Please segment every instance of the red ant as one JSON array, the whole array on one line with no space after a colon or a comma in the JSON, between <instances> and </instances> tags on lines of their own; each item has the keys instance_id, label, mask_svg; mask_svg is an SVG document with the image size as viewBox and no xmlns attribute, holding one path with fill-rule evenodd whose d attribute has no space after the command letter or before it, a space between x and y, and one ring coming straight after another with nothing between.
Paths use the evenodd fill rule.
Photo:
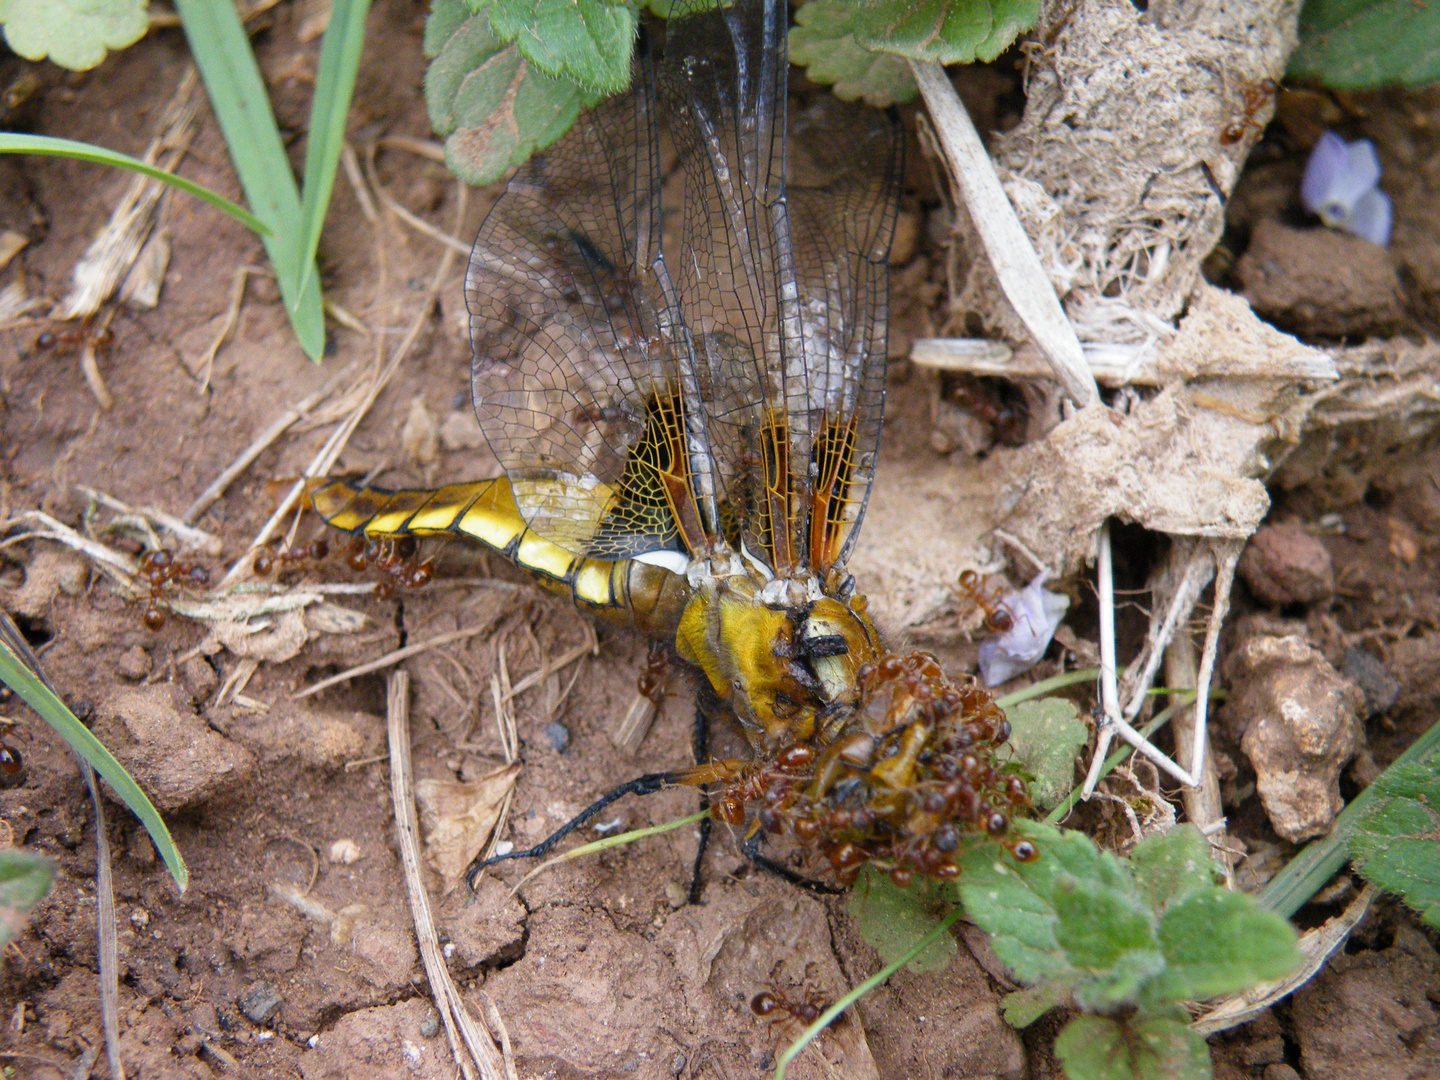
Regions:
<instances>
[{"instance_id":1,"label":"red ant","mask_svg":"<svg viewBox=\"0 0 1440 1080\"><path fill-rule=\"evenodd\" d=\"M1261 132L1264 126L1256 118L1256 114L1274 97L1279 87L1274 79L1266 78L1256 83L1247 84L1242 91L1244 115L1226 126L1220 134L1221 145L1231 145L1240 141L1251 127Z\"/></svg>"},{"instance_id":2,"label":"red ant","mask_svg":"<svg viewBox=\"0 0 1440 1080\"><path fill-rule=\"evenodd\" d=\"M104 356L114 343L114 333L110 330L108 317L98 326L94 325L94 317L90 316L78 324L59 323L55 329L43 331L35 338L33 345L36 350L46 351L59 347L74 349L89 345L97 355Z\"/></svg>"},{"instance_id":3,"label":"red ant","mask_svg":"<svg viewBox=\"0 0 1440 1080\"><path fill-rule=\"evenodd\" d=\"M997 594L982 587L980 576L974 570L965 570L958 577L958 587L961 595L985 614L984 624L987 631L996 634L1008 633L1014 627L1014 615Z\"/></svg>"},{"instance_id":4,"label":"red ant","mask_svg":"<svg viewBox=\"0 0 1440 1080\"><path fill-rule=\"evenodd\" d=\"M147 552L140 561L140 573L150 590L149 602L143 614L144 623L149 630L158 631L164 626L165 618L159 603L163 590L168 586L179 583L202 589L209 585L209 571L198 563L176 559L170 551L162 548Z\"/></svg>"},{"instance_id":5,"label":"red ant","mask_svg":"<svg viewBox=\"0 0 1440 1080\"><path fill-rule=\"evenodd\" d=\"M769 1018L772 1028L795 1020L806 1027L814 1023L834 1003L809 983L814 976L815 964L807 964L804 981L790 984L789 992L778 984L778 976L784 964L783 960L775 965L767 988L754 996L750 1002L750 1010L759 1018ZM840 1012L827 1025L827 1029L834 1030L845 1024L846 1013ZM790 997L798 989L803 991L803 997Z\"/></svg>"}]
</instances>

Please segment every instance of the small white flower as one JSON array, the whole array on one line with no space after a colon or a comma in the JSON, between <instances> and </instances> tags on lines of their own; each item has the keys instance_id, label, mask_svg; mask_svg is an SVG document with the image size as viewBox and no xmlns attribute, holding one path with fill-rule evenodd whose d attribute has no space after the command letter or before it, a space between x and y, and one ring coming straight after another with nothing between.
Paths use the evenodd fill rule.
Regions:
<instances>
[{"instance_id":1,"label":"small white flower","mask_svg":"<svg viewBox=\"0 0 1440 1080\"><path fill-rule=\"evenodd\" d=\"M1302 183L1301 200L1307 210L1319 216L1325 224L1383 246L1388 244L1391 232L1392 216L1390 199L1378 188L1381 170L1373 143L1366 138L1347 143L1333 132L1326 132L1317 143L1307 163Z\"/></svg>"},{"instance_id":2,"label":"small white flower","mask_svg":"<svg viewBox=\"0 0 1440 1080\"><path fill-rule=\"evenodd\" d=\"M1045 590L1042 586L1048 575L1043 569L1024 589L1007 595L1001 602L1011 617L1011 627L1001 635L982 642L979 651L979 665L981 676L987 687L995 687L1030 669L1042 658L1070 603L1068 597Z\"/></svg>"}]
</instances>

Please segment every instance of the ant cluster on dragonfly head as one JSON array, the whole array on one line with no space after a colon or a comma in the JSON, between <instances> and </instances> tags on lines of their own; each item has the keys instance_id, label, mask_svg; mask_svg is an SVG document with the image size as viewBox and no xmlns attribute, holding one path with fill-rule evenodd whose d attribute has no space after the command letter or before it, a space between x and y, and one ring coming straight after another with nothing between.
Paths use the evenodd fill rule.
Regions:
<instances>
[{"instance_id":1,"label":"ant cluster on dragonfly head","mask_svg":"<svg viewBox=\"0 0 1440 1080\"><path fill-rule=\"evenodd\" d=\"M852 884L867 863L887 873L897 885L907 885L917 874L944 881L957 877L965 840L981 836L999 840L1021 862L1038 857L1033 843L1010 835L1010 814L1031 805L1024 779L999 761L996 753L1009 737L1010 725L992 697L971 677L950 681L934 657L920 652L889 656L860 670L861 698L823 742L792 744L760 763L719 763L694 770L697 782L721 781L725 784L712 803L712 815L729 825L775 836L791 835L802 849L817 849L842 885Z\"/></svg>"}]
</instances>

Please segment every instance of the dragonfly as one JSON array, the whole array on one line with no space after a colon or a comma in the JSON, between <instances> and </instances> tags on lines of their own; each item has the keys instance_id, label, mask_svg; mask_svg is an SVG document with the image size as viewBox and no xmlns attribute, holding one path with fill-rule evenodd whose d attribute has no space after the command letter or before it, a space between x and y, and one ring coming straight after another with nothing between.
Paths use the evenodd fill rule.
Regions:
<instances>
[{"instance_id":1,"label":"dragonfly","mask_svg":"<svg viewBox=\"0 0 1440 1080\"><path fill-rule=\"evenodd\" d=\"M984 720L965 746L988 745L1009 732L999 711L945 681L937 665L891 657L845 564L855 545L875 473L885 391L889 248L899 203L903 138L895 113L846 109L827 97L790 115L785 0L739 0L672 14L659 59L641 40L633 89L590 110L563 139L522 166L485 219L473 248L467 276L474 411L505 476L430 490L385 490L336 479L310 491L311 505L330 526L370 540L459 535L492 549L592 616L640 631L698 672L699 731L716 712L734 715L755 755L754 762L700 763L686 781L727 785L715 816L755 827L762 809L779 827L813 831L840 877L882 853L899 869L930 869L949 856L914 836L879 838L873 803L889 760L888 790L931 795L957 778L915 779L964 717ZM932 800L924 837L961 816L993 824L1009 780L990 770L991 796ZM890 798L889 816L920 813ZM848 811L833 794L849 782ZM663 163L674 156L679 175L667 178Z\"/></svg>"}]
</instances>

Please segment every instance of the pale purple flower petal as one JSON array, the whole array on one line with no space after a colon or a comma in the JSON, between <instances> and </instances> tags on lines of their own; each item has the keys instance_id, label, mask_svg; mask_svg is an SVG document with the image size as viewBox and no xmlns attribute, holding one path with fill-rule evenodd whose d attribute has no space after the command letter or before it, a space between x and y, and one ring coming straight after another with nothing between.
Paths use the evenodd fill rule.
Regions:
<instances>
[{"instance_id":1,"label":"pale purple flower petal","mask_svg":"<svg viewBox=\"0 0 1440 1080\"><path fill-rule=\"evenodd\" d=\"M1373 143L1368 138L1347 143L1333 132L1326 132L1317 143L1307 163L1301 187L1301 200L1306 209L1318 215L1327 226L1343 230L1381 245L1388 244L1391 214L1389 200L1377 187L1382 172Z\"/></svg>"},{"instance_id":2,"label":"pale purple flower petal","mask_svg":"<svg viewBox=\"0 0 1440 1080\"><path fill-rule=\"evenodd\" d=\"M1382 246L1388 245L1392 226L1392 212L1389 197L1375 187L1360 197L1353 206L1349 221L1343 227L1348 232Z\"/></svg>"},{"instance_id":3,"label":"pale purple flower petal","mask_svg":"<svg viewBox=\"0 0 1440 1080\"><path fill-rule=\"evenodd\" d=\"M1048 575L1043 570L1024 589L1008 594L1001 602L1012 617L1011 629L982 643L979 650L979 666L982 679L988 687L997 686L1032 668L1043 656L1070 603L1069 598L1046 590L1042 586Z\"/></svg>"}]
</instances>

